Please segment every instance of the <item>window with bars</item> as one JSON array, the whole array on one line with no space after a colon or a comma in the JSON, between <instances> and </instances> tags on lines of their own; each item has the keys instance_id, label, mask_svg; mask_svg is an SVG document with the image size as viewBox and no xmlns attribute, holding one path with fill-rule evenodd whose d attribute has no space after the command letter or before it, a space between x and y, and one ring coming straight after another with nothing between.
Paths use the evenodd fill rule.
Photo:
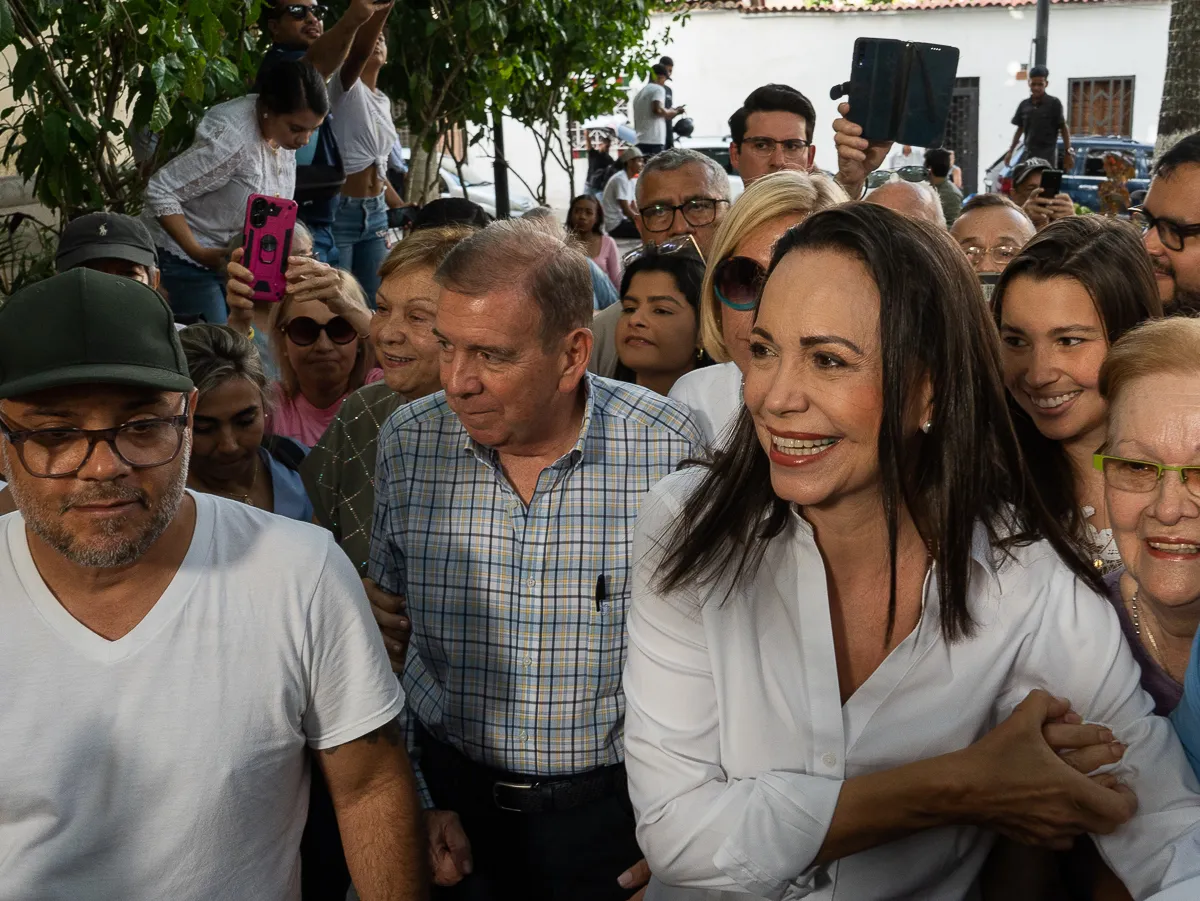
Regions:
<instances>
[{"instance_id":1,"label":"window with bars","mask_svg":"<svg viewBox=\"0 0 1200 901\"><path fill-rule=\"evenodd\" d=\"M1071 135L1131 136L1135 80L1133 76L1116 77L1069 79L1069 101L1067 117Z\"/></svg>"}]
</instances>

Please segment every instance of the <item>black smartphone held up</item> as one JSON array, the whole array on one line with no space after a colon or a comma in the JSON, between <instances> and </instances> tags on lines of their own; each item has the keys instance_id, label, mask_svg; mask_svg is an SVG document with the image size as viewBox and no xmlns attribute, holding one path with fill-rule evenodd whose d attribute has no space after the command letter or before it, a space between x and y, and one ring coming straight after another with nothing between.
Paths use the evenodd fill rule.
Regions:
<instances>
[{"instance_id":1,"label":"black smartphone held up","mask_svg":"<svg viewBox=\"0 0 1200 901\"><path fill-rule=\"evenodd\" d=\"M1041 197L1046 198L1052 198L1058 195L1061 190L1063 174L1063 170L1053 169L1047 169L1042 171L1041 180Z\"/></svg>"},{"instance_id":2,"label":"black smartphone held up","mask_svg":"<svg viewBox=\"0 0 1200 901\"><path fill-rule=\"evenodd\" d=\"M951 46L875 38L860 38L855 41L850 81L831 90L832 100L849 94L850 119L863 127L865 137L871 141L891 141L921 147L936 147L942 143L957 71L960 50Z\"/></svg>"}]
</instances>

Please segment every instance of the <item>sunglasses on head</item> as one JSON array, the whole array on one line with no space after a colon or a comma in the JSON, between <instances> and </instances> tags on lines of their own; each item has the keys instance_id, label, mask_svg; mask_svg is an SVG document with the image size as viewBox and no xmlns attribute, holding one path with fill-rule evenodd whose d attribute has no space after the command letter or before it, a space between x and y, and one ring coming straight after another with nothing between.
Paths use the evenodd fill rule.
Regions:
<instances>
[{"instance_id":1,"label":"sunglasses on head","mask_svg":"<svg viewBox=\"0 0 1200 901\"><path fill-rule=\"evenodd\" d=\"M336 316L323 325L309 317L303 316L290 320L283 328L284 333L293 344L303 347L312 345L318 341L323 331L333 343L339 345L346 345L358 338L357 330L349 321L340 316Z\"/></svg>"},{"instance_id":2,"label":"sunglasses on head","mask_svg":"<svg viewBox=\"0 0 1200 901\"><path fill-rule=\"evenodd\" d=\"M748 257L732 256L721 260L715 268L713 276L713 288L717 299L732 310L743 311L753 310L757 307L760 293L767 274L766 269L756 261Z\"/></svg>"},{"instance_id":3,"label":"sunglasses on head","mask_svg":"<svg viewBox=\"0 0 1200 901\"><path fill-rule=\"evenodd\" d=\"M623 258L623 269L645 256L653 255L662 256L673 255L692 256L704 264L704 257L693 235L687 234L659 243L648 243L626 254Z\"/></svg>"},{"instance_id":4,"label":"sunglasses on head","mask_svg":"<svg viewBox=\"0 0 1200 901\"><path fill-rule=\"evenodd\" d=\"M328 7L323 5L316 5L290 4L278 8L277 14L281 16L285 14L290 16L297 21L304 21L310 13L318 20L323 20L328 11Z\"/></svg>"}]
</instances>

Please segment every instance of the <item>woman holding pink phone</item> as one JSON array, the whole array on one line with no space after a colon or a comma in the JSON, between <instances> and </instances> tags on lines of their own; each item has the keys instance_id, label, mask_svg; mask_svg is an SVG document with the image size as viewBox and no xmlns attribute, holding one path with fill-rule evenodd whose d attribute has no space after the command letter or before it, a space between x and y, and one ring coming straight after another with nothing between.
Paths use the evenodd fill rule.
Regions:
<instances>
[{"instance_id":1,"label":"woman holding pink phone","mask_svg":"<svg viewBox=\"0 0 1200 901\"><path fill-rule=\"evenodd\" d=\"M201 120L193 145L154 174L147 185L145 218L158 246L163 285L174 313L217 323L226 322L225 283L219 272L226 259L226 245L243 230L248 200L254 193L290 199L295 189L296 150L305 146L329 111L329 100L323 79L309 63L288 61L269 68L260 82L260 92L215 106Z\"/></svg>"}]
</instances>

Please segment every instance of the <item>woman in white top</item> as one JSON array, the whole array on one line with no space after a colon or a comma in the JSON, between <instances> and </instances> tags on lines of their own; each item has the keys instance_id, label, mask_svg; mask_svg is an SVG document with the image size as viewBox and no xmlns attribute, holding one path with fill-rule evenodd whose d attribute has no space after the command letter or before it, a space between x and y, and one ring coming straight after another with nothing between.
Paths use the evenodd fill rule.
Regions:
<instances>
[{"instance_id":1,"label":"woman in white top","mask_svg":"<svg viewBox=\"0 0 1200 901\"><path fill-rule=\"evenodd\" d=\"M639 840L655 878L646 900L739 898L958 901L969 898L995 833L1061 846L1083 831L1102 833L1099 845L1136 898L1200 870L1200 790L1169 722L1155 716L1098 575L1038 500L1007 414L998 349L977 279L945 231L871 204L850 204L814 215L779 241L757 313L745 381L745 404L729 447L711 466L677 472L651 489L635 531L626 693L626 763ZM1107 739L1098 727L1058 724L1069 710L1107 725L1128 750L1101 743L1063 758L1055 750ZM1082 773L1118 761L1115 771L1090 778Z\"/></svg>"},{"instance_id":2,"label":"woman in white top","mask_svg":"<svg viewBox=\"0 0 1200 901\"><path fill-rule=\"evenodd\" d=\"M305 146L328 112L329 102L324 82L310 63L287 61L269 68L260 81L260 92L212 107L200 121L192 147L154 173L147 186L145 219L158 245L162 283L176 315L200 316L210 323L225 323L224 281L219 272L226 259L226 245L243 229L247 200L253 193L291 198L295 190L296 150Z\"/></svg>"},{"instance_id":3,"label":"woman in white top","mask_svg":"<svg viewBox=\"0 0 1200 901\"><path fill-rule=\"evenodd\" d=\"M403 202L387 179L388 159L397 139L389 97L377 88L378 76L387 59L387 48L383 30L390 7L372 18L356 37L356 48L360 43L370 50L369 54L352 52L347 62L331 79L330 90L334 129L347 173L333 226L333 232L340 256L340 266L353 274L363 287L372 309L380 282L379 269L387 255L387 209L403 206ZM363 59L361 67L351 61Z\"/></svg>"},{"instance_id":4,"label":"woman in white top","mask_svg":"<svg viewBox=\"0 0 1200 901\"><path fill-rule=\"evenodd\" d=\"M1100 370L1109 348L1125 333L1143 321L1163 315L1154 272L1137 231L1127 223L1100 217L1070 217L1045 228L1007 265L993 293L993 314L1002 339L1001 352L1012 417L1036 484L1050 512L1086 545L1096 568L1106 575L1122 567L1120 555L1108 524L1103 473L1093 468L1093 457L1105 440L1108 405L1100 393Z\"/></svg>"},{"instance_id":5,"label":"woman in white top","mask_svg":"<svg viewBox=\"0 0 1200 901\"><path fill-rule=\"evenodd\" d=\"M695 370L676 381L669 397L690 407L710 446L733 424L742 406L741 375L749 361L749 337L759 293L775 242L789 228L813 213L848 201L846 194L826 176L785 170L757 179L736 201L716 232L701 296L700 312L702 345L709 356L720 364Z\"/></svg>"}]
</instances>

